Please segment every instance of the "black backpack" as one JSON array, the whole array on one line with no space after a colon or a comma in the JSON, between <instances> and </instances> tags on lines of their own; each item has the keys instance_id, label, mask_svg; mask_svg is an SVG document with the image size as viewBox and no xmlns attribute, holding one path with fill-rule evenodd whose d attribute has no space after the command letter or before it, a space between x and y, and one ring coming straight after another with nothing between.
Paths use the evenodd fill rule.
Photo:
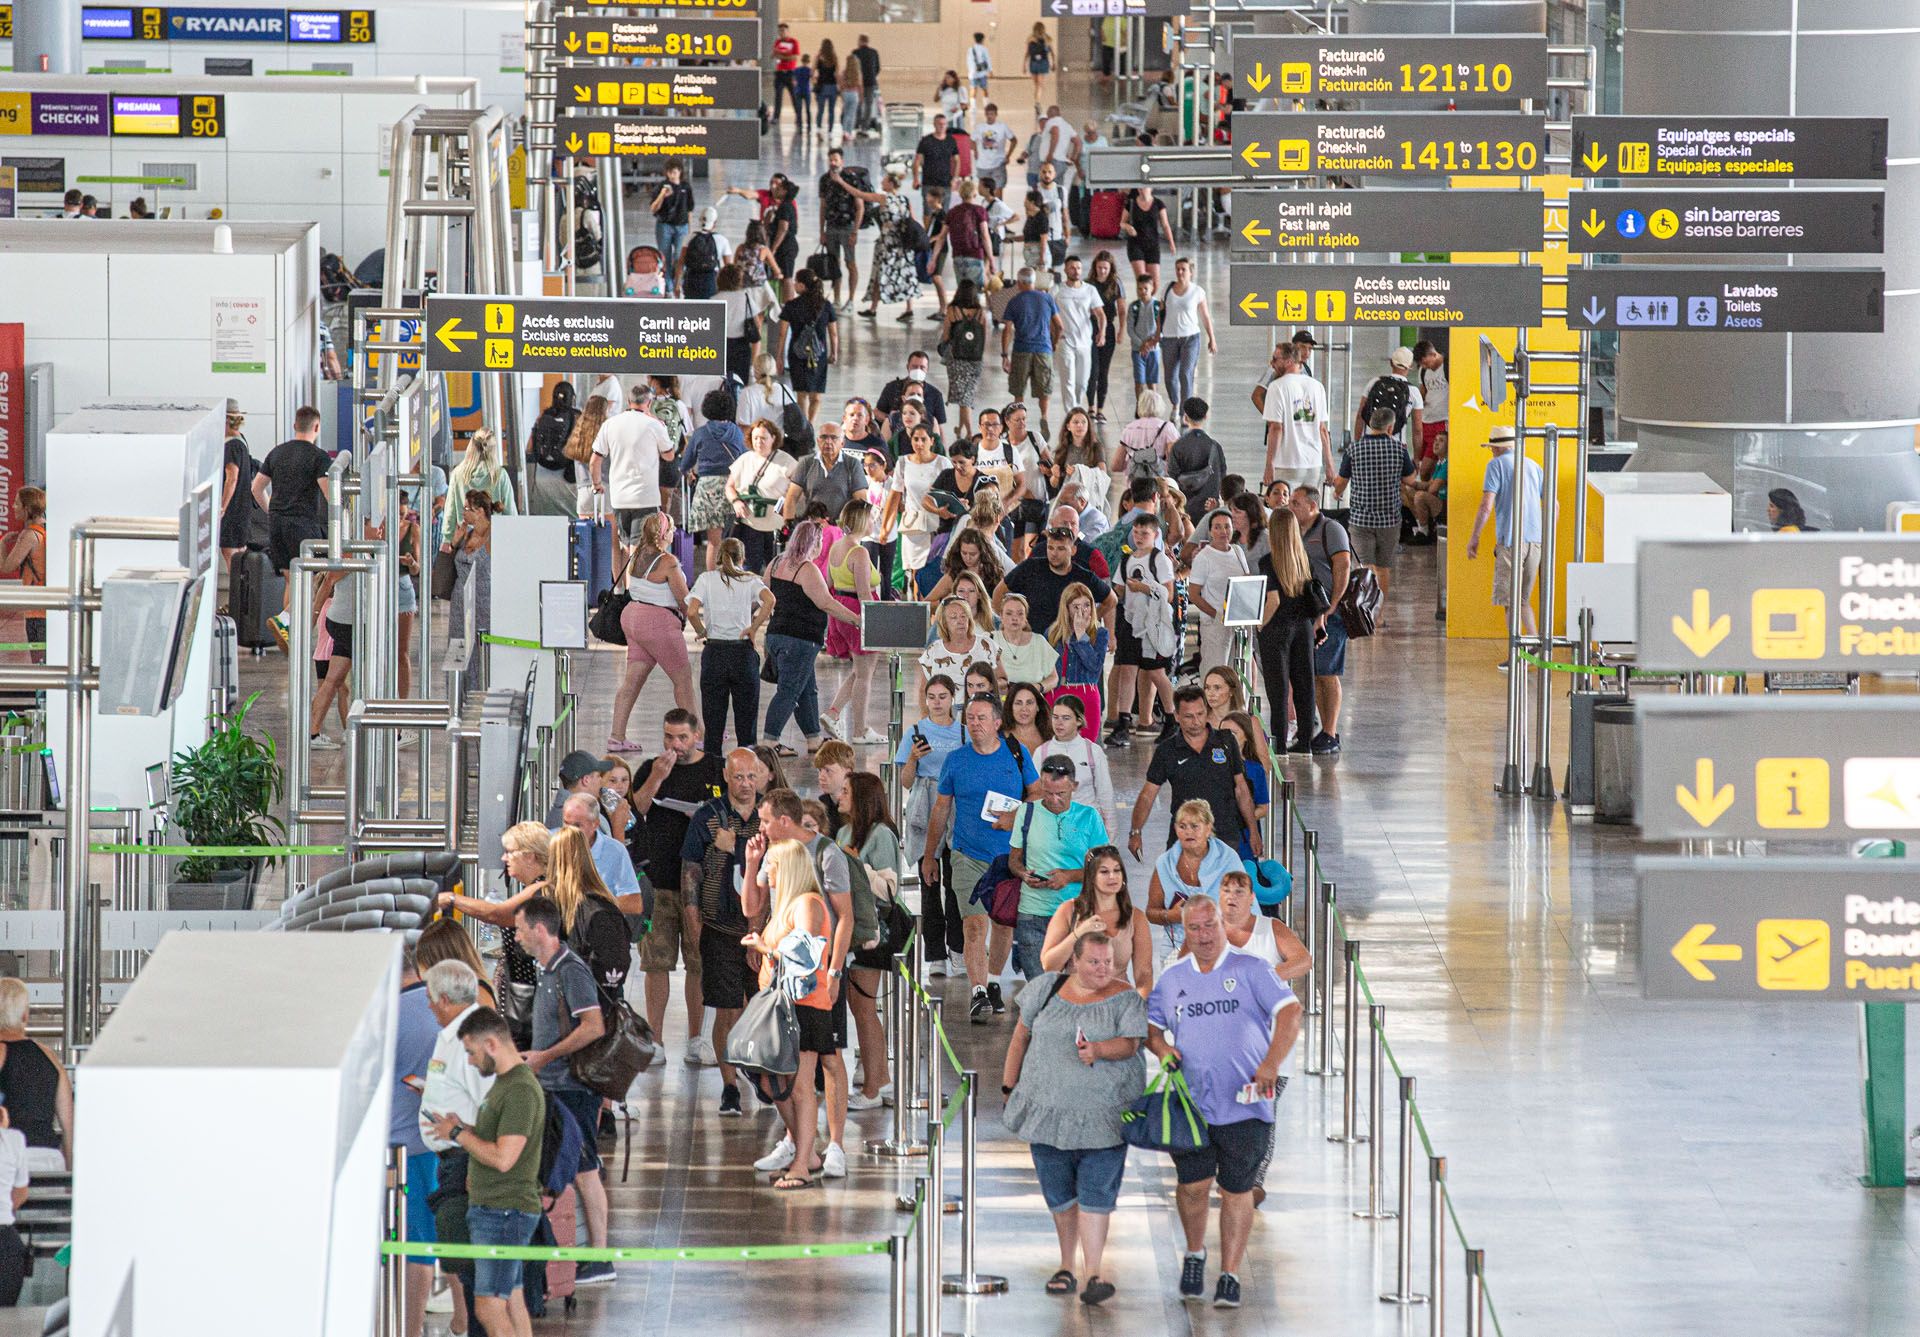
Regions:
<instances>
[{"instance_id":1,"label":"black backpack","mask_svg":"<svg viewBox=\"0 0 1920 1337\"><path fill-rule=\"evenodd\" d=\"M953 357L957 361L978 363L983 360L986 342L984 323L976 312L973 317L956 322L951 328L949 339Z\"/></svg>"},{"instance_id":2,"label":"black backpack","mask_svg":"<svg viewBox=\"0 0 1920 1337\"><path fill-rule=\"evenodd\" d=\"M903 249L910 251L920 251L928 248L929 244L928 234L919 222L910 212L896 225L896 238Z\"/></svg>"},{"instance_id":3,"label":"black backpack","mask_svg":"<svg viewBox=\"0 0 1920 1337\"><path fill-rule=\"evenodd\" d=\"M1395 375L1386 375L1378 378L1371 387L1361 411L1362 423L1369 423L1375 411L1382 408L1391 408L1394 413L1393 434L1397 436L1405 425L1409 414L1411 388L1409 382Z\"/></svg>"},{"instance_id":4,"label":"black backpack","mask_svg":"<svg viewBox=\"0 0 1920 1337\"><path fill-rule=\"evenodd\" d=\"M570 482L573 477L573 462L564 455L564 448L571 433L575 412L570 409L557 412L549 408L537 420L530 436L528 452L536 464L546 469L566 473Z\"/></svg>"},{"instance_id":5,"label":"black backpack","mask_svg":"<svg viewBox=\"0 0 1920 1337\"><path fill-rule=\"evenodd\" d=\"M830 350L824 313L809 323L795 325L790 336L789 357L794 364L812 371L828 361Z\"/></svg>"},{"instance_id":6,"label":"black backpack","mask_svg":"<svg viewBox=\"0 0 1920 1337\"><path fill-rule=\"evenodd\" d=\"M716 272L720 266L717 243L712 233L704 229L694 233L685 245L684 258L684 269L690 273L705 273Z\"/></svg>"}]
</instances>

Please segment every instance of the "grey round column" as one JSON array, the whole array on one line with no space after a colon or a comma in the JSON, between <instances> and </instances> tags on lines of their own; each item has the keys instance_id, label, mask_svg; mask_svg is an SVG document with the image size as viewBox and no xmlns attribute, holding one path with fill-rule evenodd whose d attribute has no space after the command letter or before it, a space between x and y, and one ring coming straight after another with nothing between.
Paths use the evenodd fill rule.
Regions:
<instances>
[{"instance_id":1,"label":"grey round column","mask_svg":"<svg viewBox=\"0 0 1920 1337\"><path fill-rule=\"evenodd\" d=\"M12 0L12 68L17 72L76 73L79 69L81 5L75 0Z\"/></svg>"},{"instance_id":2,"label":"grey round column","mask_svg":"<svg viewBox=\"0 0 1920 1337\"><path fill-rule=\"evenodd\" d=\"M1882 529L1887 500L1920 497L1920 459L1914 452L1914 429L1920 418L1920 385L1903 372L1920 331L1920 123L1911 100L1886 95L1920 78L1920 31L1915 31L1913 0L1740 0L1626 0L1622 101L1624 114L1763 114L1889 116L1885 256L1746 256L1749 264L1833 267L1883 263L1886 271L1885 333L1777 335L1630 333L1621 336L1618 400L1619 419L1637 429L1636 470L1705 472L1734 494L1736 528L1764 527L1767 490L1783 486L1796 492L1814 526ZM1687 264L1722 264L1713 257L1686 257Z\"/></svg>"}]
</instances>

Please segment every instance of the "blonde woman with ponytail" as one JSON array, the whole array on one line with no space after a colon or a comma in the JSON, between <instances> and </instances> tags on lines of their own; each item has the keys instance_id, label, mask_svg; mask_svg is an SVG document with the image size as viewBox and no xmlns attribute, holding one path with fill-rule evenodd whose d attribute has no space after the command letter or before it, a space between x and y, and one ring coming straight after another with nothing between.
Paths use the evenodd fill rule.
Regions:
<instances>
[{"instance_id":1,"label":"blonde woman with ponytail","mask_svg":"<svg viewBox=\"0 0 1920 1337\"><path fill-rule=\"evenodd\" d=\"M467 491L482 492L493 500L495 514L516 514L516 502L511 479L501 464L497 434L490 428L480 427L469 436L465 454L448 479L448 489L442 512L442 542L450 551L450 536L459 519Z\"/></svg>"},{"instance_id":2,"label":"blonde woman with ponytail","mask_svg":"<svg viewBox=\"0 0 1920 1337\"><path fill-rule=\"evenodd\" d=\"M828 624L826 651L830 657L851 661L851 672L843 679L826 713L830 731L856 746L884 745L886 738L869 727L867 720L868 693L880 658L862 647L860 624L835 621ZM874 531L874 509L864 498L856 497L845 503L837 519L842 533L828 549L826 573L836 600L857 615L864 602L878 598L878 578L865 544Z\"/></svg>"},{"instance_id":3,"label":"blonde woman with ponytail","mask_svg":"<svg viewBox=\"0 0 1920 1337\"><path fill-rule=\"evenodd\" d=\"M620 617L627 642L626 676L616 694L607 751L613 752L641 750L624 736L634 703L655 666L665 668L672 682L677 707L692 712L695 707L693 682L684 634L687 587L681 566L673 551L675 527L670 516L658 511L644 518L622 575L632 599Z\"/></svg>"},{"instance_id":4,"label":"blonde woman with ponytail","mask_svg":"<svg viewBox=\"0 0 1920 1337\"><path fill-rule=\"evenodd\" d=\"M740 540L729 538L720 543L718 567L705 570L696 580L686 603L687 618L695 633L705 640L700 679L701 711L705 732L705 752L722 754L729 701L733 706L735 736L739 746L751 748L756 740L759 709L760 661L754 642L773 612L775 597L761 578L745 568L745 549Z\"/></svg>"}]
</instances>

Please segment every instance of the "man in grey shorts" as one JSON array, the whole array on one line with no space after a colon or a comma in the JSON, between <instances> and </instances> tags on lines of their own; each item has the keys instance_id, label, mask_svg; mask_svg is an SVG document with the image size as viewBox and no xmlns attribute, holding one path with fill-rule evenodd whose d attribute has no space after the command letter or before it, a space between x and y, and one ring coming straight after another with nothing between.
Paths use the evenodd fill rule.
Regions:
<instances>
[{"instance_id":1,"label":"man in grey shorts","mask_svg":"<svg viewBox=\"0 0 1920 1337\"><path fill-rule=\"evenodd\" d=\"M1415 471L1407 447L1393 434L1395 413L1390 407L1379 407L1368 417L1367 431L1344 450L1336 486L1343 490L1351 485L1349 534L1355 559L1373 569L1384 599L1388 591L1391 571L1399 543L1401 514L1401 481Z\"/></svg>"},{"instance_id":2,"label":"man in grey shorts","mask_svg":"<svg viewBox=\"0 0 1920 1337\"><path fill-rule=\"evenodd\" d=\"M840 176L845 164L842 150L834 149L828 154L828 170L819 180L819 214L821 249L839 258L842 274L833 284L836 302L841 301L842 279L848 294L859 292L856 247L866 206L846 186Z\"/></svg>"}]
</instances>

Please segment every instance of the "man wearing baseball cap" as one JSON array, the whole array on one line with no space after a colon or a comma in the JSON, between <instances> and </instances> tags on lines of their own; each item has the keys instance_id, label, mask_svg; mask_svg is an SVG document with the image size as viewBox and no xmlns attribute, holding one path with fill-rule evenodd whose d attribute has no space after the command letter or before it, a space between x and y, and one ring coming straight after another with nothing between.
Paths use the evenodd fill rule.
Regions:
<instances>
[{"instance_id":1,"label":"man wearing baseball cap","mask_svg":"<svg viewBox=\"0 0 1920 1337\"><path fill-rule=\"evenodd\" d=\"M1492 453L1485 472L1481 502L1468 535L1467 550L1469 561L1477 558L1480 535L1490 514L1495 520L1496 547L1491 602L1507 610L1514 584L1516 536L1518 543L1522 629L1527 636L1535 634L1535 618L1529 601L1538 581L1541 556L1541 495L1544 477L1539 464L1514 451L1515 433L1513 426L1503 425L1491 429L1488 447ZM1514 534L1513 493L1517 467L1520 472L1520 534Z\"/></svg>"},{"instance_id":2,"label":"man wearing baseball cap","mask_svg":"<svg viewBox=\"0 0 1920 1337\"><path fill-rule=\"evenodd\" d=\"M593 797L598 803L598 794L604 782L606 763L604 759L584 750L577 750L570 753L561 761L558 772L559 791L548 811L545 824L551 829L557 829L563 823L563 809L566 801L576 793L583 793ZM608 826L608 833L613 834L603 815L602 824Z\"/></svg>"},{"instance_id":3,"label":"man wearing baseball cap","mask_svg":"<svg viewBox=\"0 0 1920 1337\"><path fill-rule=\"evenodd\" d=\"M1050 918L1059 905L1078 893L1088 853L1097 846L1109 844L1104 817L1091 806L1074 801L1077 768L1071 758L1058 754L1045 759L1039 767L1039 799L1022 803L1014 816L1008 863L1010 872L1023 882L1014 937L1016 967L1029 979L1042 972L1041 955Z\"/></svg>"},{"instance_id":4,"label":"man wearing baseball cap","mask_svg":"<svg viewBox=\"0 0 1920 1337\"><path fill-rule=\"evenodd\" d=\"M1317 340L1311 331L1303 329L1295 332L1291 340L1294 347L1297 371L1312 378L1313 372L1309 364L1310 357L1317 345Z\"/></svg>"},{"instance_id":5,"label":"man wearing baseball cap","mask_svg":"<svg viewBox=\"0 0 1920 1337\"><path fill-rule=\"evenodd\" d=\"M1389 372L1369 382L1353 424L1353 437L1367 435L1374 411L1384 407L1394 409L1394 424L1390 435L1404 441L1408 421L1412 423L1412 440L1418 442L1421 438L1424 405L1420 391L1408 380L1413 364L1412 350L1404 346L1396 346L1389 355Z\"/></svg>"}]
</instances>

